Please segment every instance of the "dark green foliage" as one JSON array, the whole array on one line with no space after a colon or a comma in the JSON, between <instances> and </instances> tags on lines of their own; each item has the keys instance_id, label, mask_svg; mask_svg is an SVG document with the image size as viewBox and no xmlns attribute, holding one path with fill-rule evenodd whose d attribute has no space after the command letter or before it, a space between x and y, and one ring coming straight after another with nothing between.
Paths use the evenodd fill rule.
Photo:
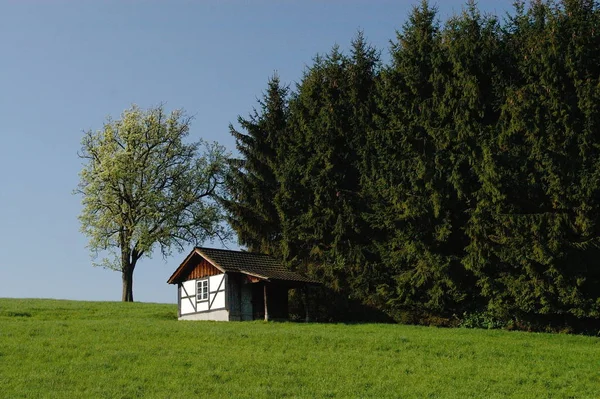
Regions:
<instances>
[{"instance_id":1,"label":"dark green foliage","mask_svg":"<svg viewBox=\"0 0 600 399\"><path fill-rule=\"evenodd\" d=\"M508 327L506 323L502 320L499 320L494 317L494 315L489 312L481 312L467 313L465 312L460 323L460 327L469 328L478 328L491 329L504 328Z\"/></svg>"},{"instance_id":2,"label":"dark green foliage","mask_svg":"<svg viewBox=\"0 0 600 399\"><path fill-rule=\"evenodd\" d=\"M352 43L351 54L347 57L336 47L327 56L315 58L315 64L307 70L290 105L290 133L288 147L282 147L282 189L277 201L284 227L283 243L287 262L301 263L316 275L328 280L334 289L343 290L353 286L358 289L358 281L370 282L366 276L364 248L369 237L365 233L361 215L363 204L360 185L361 163L365 149L366 133L373 129L373 116L376 110L374 93L379 61L377 52L366 43L361 33Z\"/></svg>"},{"instance_id":3,"label":"dark green foliage","mask_svg":"<svg viewBox=\"0 0 600 399\"><path fill-rule=\"evenodd\" d=\"M231 160L231 172L228 177L231 196L224 204L229 213L228 221L237 233L239 241L251 250L268 253L277 253L275 246L281 236L281 225L278 213L273 201L278 189L278 181L276 175L278 164L277 155L278 147L285 135L288 115L287 104L287 88L280 85L279 79L276 75L269 80L267 92L259 103L260 107L247 120L239 116L238 123L246 133L236 131L231 124L230 131L236 140L238 150L243 158Z\"/></svg>"},{"instance_id":4,"label":"dark green foliage","mask_svg":"<svg viewBox=\"0 0 600 399\"><path fill-rule=\"evenodd\" d=\"M391 44L391 63L381 66L378 51L367 44L361 32L353 42L348 55L335 46L328 55L316 57L290 96L289 106L281 100L281 116L267 105L275 98L288 96L271 82L260 113L249 121L239 120L247 135L235 132L242 158L230 210L242 244L278 255L290 265L319 277L338 295L379 309L399 321L446 320L449 326L465 314L465 325L519 326L538 329L545 325L582 325L583 321L600 317L600 42L600 6L592 0L565 0L558 2L516 2L514 14L503 20L480 14L474 2L467 2L462 13L440 25L435 8L424 1L414 10ZM331 296L323 300L339 310L338 299Z\"/></svg>"},{"instance_id":5,"label":"dark green foliage","mask_svg":"<svg viewBox=\"0 0 600 399\"><path fill-rule=\"evenodd\" d=\"M445 126L442 116L433 104L444 96L444 88L435 81L449 67L441 56L443 52L440 29L435 20L435 10L425 3L416 8L392 48L393 63L383 72L380 94L381 119L379 129L370 135L371 162L365 182L371 205L368 218L376 234L376 249L388 277L378 287L379 295L383 296L392 313L406 307L440 312L452 307L464 295L457 287L457 276L453 270L458 259L455 252L461 248L450 245L454 239L452 214L449 206L457 200L444 169L448 141L442 130Z\"/></svg>"},{"instance_id":6,"label":"dark green foliage","mask_svg":"<svg viewBox=\"0 0 600 399\"><path fill-rule=\"evenodd\" d=\"M482 179L488 183L482 191L471 230L473 239L466 264L475 270L484 296L488 299L489 309L504 317L522 317L527 314L570 314L580 317L599 317L598 222L598 180L599 110L598 95L600 66L598 29L599 25L598 7L590 2L565 1L559 5L536 3L527 11L523 10L512 19L506 41L513 56L513 68L497 127L497 133L487 152L488 164L481 172Z\"/></svg>"}]
</instances>

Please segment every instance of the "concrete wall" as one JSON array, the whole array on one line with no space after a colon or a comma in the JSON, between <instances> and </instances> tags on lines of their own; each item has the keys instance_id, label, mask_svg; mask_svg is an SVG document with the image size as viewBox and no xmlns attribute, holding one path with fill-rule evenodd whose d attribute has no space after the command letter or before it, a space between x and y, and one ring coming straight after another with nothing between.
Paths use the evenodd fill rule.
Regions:
<instances>
[{"instance_id":1,"label":"concrete wall","mask_svg":"<svg viewBox=\"0 0 600 399\"><path fill-rule=\"evenodd\" d=\"M224 321L229 321L229 312L225 309L217 310L208 312L183 315L179 317L179 320L186 320L190 321L197 320L201 320Z\"/></svg>"}]
</instances>

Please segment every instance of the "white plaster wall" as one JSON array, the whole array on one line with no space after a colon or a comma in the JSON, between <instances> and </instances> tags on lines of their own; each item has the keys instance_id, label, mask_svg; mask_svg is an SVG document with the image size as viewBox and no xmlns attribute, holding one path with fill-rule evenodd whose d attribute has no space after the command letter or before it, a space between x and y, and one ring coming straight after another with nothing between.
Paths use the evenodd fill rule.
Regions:
<instances>
[{"instance_id":1,"label":"white plaster wall","mask_svg":"<svg viewBox=\"0 0 600 399\"><path fill-rule=\"evenodd\" d=\"M193 313L196 311L195 310L189 298L182 298L181 301L181 307L180 312L182 315L188 313ZM191 298L192 301L195 301L195 298Z\"/></svg>"},{"instance_id":2,"label":"white plaster wall","mask_svg":"<svg viewBox=\"0 0 600 399\"><path fill-rule=\"evenodd\" d=\"M187 290L187 295L191 296L195 296L196 294L196 288L195 283L196 285L196 280L188 280L190 281L185 281L182 283L181 296L186 296L186 292Z\"/></svg>"},{"instance_id":3,"label":"white plaster wall","mask_svg":"<svg viewBox=\"0 0 600 399\"><path fill-rule=\"evenodd\" d=\"M222 291L215 294L210 294L212 303L211 307L212 309L216 309L225 307L225 292Z\"/></svg>"},{"instance_id":4,"label":"white plaster wall","mask_svg":"<svg viewBox=\"0 0 600 399\"><path fill-rule=\"evenodd\" d=\"M204 313L200 313L187 315L182 315L178 320L202 320L225 321L229 321L229 314L227 310L223 309L222 310L218 310Z\"/></svg>"},{"instance_id":5,"label":"white plaster wall","mask_svg":"<svg viewBox=\"0 0 600 399\"><path fill-rule=\"evenodd\" d=\"M219 287L220 283L221 285L220 289L223 290L225 289L225 281L223 281L225 276L224 274L218 274L220 275L210 276L209 279L209 291L216 291Z\"/></svg>"},{"instance_id":6,"label":"white plaster wall","mask_svg":"<svg viewBox=\"0 0 600 399\"><path fill-rule=\"evenodd\" d=\"M196 307L197 305L197 312L200 312L209 310L209 301L205 301L201 302L197 302Z\"/></svg>"}]
</instances>

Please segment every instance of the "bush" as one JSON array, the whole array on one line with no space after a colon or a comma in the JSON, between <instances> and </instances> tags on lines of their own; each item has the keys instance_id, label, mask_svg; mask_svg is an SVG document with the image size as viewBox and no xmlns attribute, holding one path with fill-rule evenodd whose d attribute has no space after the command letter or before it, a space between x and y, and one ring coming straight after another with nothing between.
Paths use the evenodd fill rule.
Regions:
<instances>
[{"instance_id":1,"label":"bush","mask_svg":"<svg viewBox=\"0 0 600 399\"><path fill-rule=\"evenodd\" d=\"M499 318L495 316L489 311L477 311L469 313L467 312L463 313L463 317L459 324L460 327L467 328L497 329L504 328L508 327L509 323L505 320Z\"/></svg>"}]
</instances>

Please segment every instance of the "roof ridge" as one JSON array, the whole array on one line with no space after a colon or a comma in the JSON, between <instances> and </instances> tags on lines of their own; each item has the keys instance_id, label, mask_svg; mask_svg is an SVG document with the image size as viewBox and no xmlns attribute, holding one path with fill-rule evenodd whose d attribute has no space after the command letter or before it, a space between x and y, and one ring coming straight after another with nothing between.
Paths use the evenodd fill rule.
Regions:
<instances>
[{"instance_id":1,"label":"roof ridge","mask_svg":"<svg viewBox=\"0 0 600 399\"><path fill-rule=\"evenodd\" d=\"M274 256L265 253L259 252L254 252L242 250L233 250L229 249L213 248L196 246L195 248L201 250L209 250L225 252L229 252L242 254L247 255L260 255L264 256L273 257Z\"/></svg>"}]
</instances>

